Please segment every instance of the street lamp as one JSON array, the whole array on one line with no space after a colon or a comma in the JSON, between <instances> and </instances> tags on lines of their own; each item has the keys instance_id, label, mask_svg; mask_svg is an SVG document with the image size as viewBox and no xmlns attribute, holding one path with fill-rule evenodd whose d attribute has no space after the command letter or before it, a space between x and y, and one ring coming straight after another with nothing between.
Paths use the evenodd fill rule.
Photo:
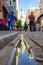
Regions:
<instances>
[{"instance_id":1,"label":"street lamp","mask_svg":"<svg viewBox=\"0 0 43 65\"><path fill-rule=\"evenodd\" d=\"M10 1L10 6L11 4L11 0Z\"/></svg>"},{"instance_id":2,"label":"street lamp","mask_svg":"<svg viewBox=\"0 0 43 65\"><path fill-rule=\"evenodd\" d=\"M22 18L22 9L20 10L21 12L21 20Z\"/></svg>"}]
</instances>

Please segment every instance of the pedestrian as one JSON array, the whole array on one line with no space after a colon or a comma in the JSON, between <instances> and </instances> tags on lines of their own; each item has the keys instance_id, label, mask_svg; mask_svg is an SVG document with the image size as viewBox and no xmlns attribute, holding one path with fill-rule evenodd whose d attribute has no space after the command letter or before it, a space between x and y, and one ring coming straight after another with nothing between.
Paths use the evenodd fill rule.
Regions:
<instances>
[{"instance_id":1,"label":"pedestrian","mask_svg":"<svg viewBox=\"0 0 43 65\"><path fill-rule=\"evenodd\" d=\"M2 19L0 19L0 30L2 30Z\"/></svg>"},{"instance_id":2,"label":"pedestrian","mask_svg":"<svg viewBox=\"0 0 43 65\"><path fill-rule=\"evenodd\" d=\"M30 31L34 31L35 28L34 27L35 17L32 11L31 13L28 17L30 21Z\"/></svg>"},{"instance_id":3,"label":"pedestrian","mask_svg":"<svg viewBox=\"0 0 43 65\"><path fill-rule=\"evenodd\" d=\"M7 15L8 25L9 29L12 30L13 28L13 23L14 17L13 13L9 10Z\"/></svg>"},{"instance_id":4,"label":"pedestrian","mask_svg":"<svg viewBox=\"0 0 43 65\"><path fill-rule=\"evenodd\" d=\"M24 25L24 29L26 32L28 27L26 21Z\"/></svg>"}]
</instances>

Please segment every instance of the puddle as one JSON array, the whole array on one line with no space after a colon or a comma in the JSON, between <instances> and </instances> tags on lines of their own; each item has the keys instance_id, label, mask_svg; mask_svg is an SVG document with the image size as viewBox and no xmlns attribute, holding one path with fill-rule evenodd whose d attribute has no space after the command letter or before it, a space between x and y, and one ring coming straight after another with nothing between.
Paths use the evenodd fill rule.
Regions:
<instances>
[{"instance_id":1,"label":"puddle","mask_svg":"<svg viewBox=\"0 0 43 65\"><path fill-rule=\"evenodd\" d=\"M32 49L33 48L28 48L30 49L26 48L26 44L25 46L23 39L23 35L22 34L21 39L17 47L16 58L16 65L37 65L37 63L33 56ZM20 44L20 45L19 46L19 44Z\"/></svg>"}]
</instances>

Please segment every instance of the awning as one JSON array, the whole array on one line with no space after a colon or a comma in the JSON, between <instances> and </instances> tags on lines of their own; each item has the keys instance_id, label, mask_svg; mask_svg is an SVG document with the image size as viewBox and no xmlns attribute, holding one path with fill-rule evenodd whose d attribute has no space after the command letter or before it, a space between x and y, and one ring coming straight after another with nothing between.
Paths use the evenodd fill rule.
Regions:
<instances>
[{"instance_id":1,"label":"awning","mask_svg":"<svg viewBox=\"0 0 43 65\"><path fill-rule=\"evenodd\" d=\"M42 14L38 17L39 20L42 16L43 18L43 14Z\"/></svg>"},{"instance_id":2,"label":"awning","mask_svg":"<svg viewBox=\"0 0 43 65\"><path fill-rule=\"evenodd\" d=\"M8 13L6 6L2 5L2 6L7 13Z\"/></svg>"}]
</instances>

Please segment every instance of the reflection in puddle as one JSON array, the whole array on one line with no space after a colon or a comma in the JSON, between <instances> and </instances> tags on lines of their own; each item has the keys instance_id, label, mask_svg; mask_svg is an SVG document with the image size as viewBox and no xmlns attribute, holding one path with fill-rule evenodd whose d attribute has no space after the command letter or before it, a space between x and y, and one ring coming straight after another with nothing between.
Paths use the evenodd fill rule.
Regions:
<instances>
[{"instance_id":1,"label":"reflection in puddle","mask_svg":"<svg viewBox=\"0 0 43 65\"><path fill-rule=\"evenodd\" d=\"M30 47L27 51L27 55L30 60L34 59L33 58L32 49Z\"/></svg>"},{"instance_id":2,"label":"reflection in puddle","mask_svg":"<svg viewBox=\"0 0 43 65\"><path fill-rule=\"evenodd\" d=\"M21 37L22 40L21 43L22 46L19 48L18 46L17 48L16 61L16 65L36 65L36 62L34 58L33 59L32 50L31 48L27 49L24 43L23 38L23 34Z\"/></svg>"}]
</instances>

